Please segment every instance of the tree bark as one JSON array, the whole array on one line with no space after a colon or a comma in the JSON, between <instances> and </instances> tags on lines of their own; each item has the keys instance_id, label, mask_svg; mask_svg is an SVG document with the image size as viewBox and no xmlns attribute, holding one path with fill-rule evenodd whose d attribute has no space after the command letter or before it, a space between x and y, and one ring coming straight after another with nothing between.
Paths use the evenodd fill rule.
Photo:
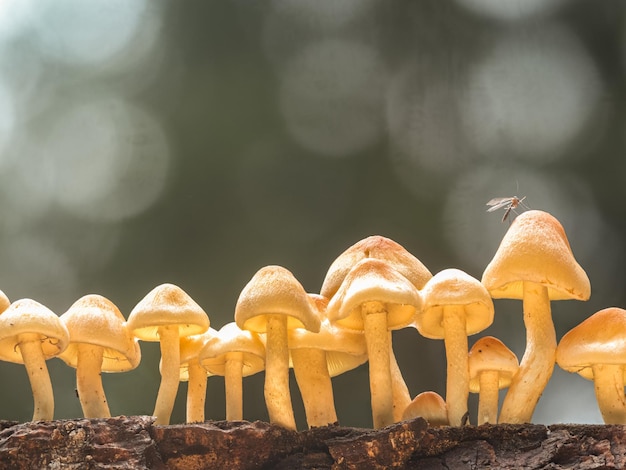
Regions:
<instances>
[{"instance_id":1,"label":"tree bark","mask_svg":"<svg viewBox=\"0 0 626 470\"><path fill-rule=\"evenodd\" d=\"M494 469L618 469L626 467L626 425L492 425L432 428L421 418L399 423L377 430L342 427L334 425L297 432L263 422L229 421L209 421L204 423L164 426L155 425L152 417L125 417L48 421L24 423L0 422L0 469L62 468L67 469L270 469L384 469L388 468L457 469L489 468Z\"/></svg>"}]
</instances>

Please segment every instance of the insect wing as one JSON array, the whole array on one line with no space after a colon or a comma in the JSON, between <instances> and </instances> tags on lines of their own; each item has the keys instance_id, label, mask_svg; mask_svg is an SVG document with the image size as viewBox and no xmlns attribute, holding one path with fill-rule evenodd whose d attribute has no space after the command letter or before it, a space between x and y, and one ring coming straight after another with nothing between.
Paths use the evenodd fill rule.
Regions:
<instances>
[{"instance_id":1,"label":"insect wing","mask_svg":"<svg viewBox=\"0 0 626 470\"><path fill-rule=\"evenodd\" d=\"M510 206L512 202L513 198L509 197L502 197L500 198L494 198L487 202L486 205L491 206L493 206L486 210L488 211L486 212L492 212L497 210L503 207Z\"/></svg>"}]
</instances>

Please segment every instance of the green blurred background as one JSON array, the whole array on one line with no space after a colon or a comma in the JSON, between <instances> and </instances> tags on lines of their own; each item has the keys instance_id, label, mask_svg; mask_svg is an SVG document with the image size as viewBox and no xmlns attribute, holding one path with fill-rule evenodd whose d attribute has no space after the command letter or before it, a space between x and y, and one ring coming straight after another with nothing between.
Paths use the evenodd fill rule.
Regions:
<instances>
[{"instance_id":1,"label":"green blurred background","mask_svg":"<svg viewBox=\"0 0 626 470\"><path fill-rule=\"evenodd\" d=\"M613 305L626 307L624 255L626 235L626 6L621 1L511 0L400 1L372 0L250 1L2 0L0 8L0 286L11 300L32 297L60 315L81 295L98 292L117 304L125 316L149 290L166 281L181 286L206 310L215 329L232 320L238 293L260 267L276 263L290 269L308 291L318 292L329 264L346 248L370 234L394 238L434 272L456 266L479 279L508 227L499 214L486 214L486 201L495 196L525 196L530 208L548 210L562 222L575 255L592 280L591 301L552 303L558 338L596 310ZM414 328L393 332L394 348L412 396L429 389L445 394L445 356L443 342L421 338ZM112 414L151 414L159 381L157 344L141 343L143 360L135 371L103 376ZM600 422L591 382L556 369L534 416L537 423ZM371 426L366 365L333 380L339 419L344 425ZM30 388L23 365L0 363L0 418L27 421L33 415ZM496 301L496 320L489 329L470 338L470 345L483 334L496 335L522 358L525 340L520 301ZM49 361L58 418L81 417L73 369L56 358ZM262 391L263 374L244 379L244 418L267 420ZM210 377L206 418L224 419L223 379ZM182 383L172 422L183 422L186 385ZM300 428L306 426L298 390L292 381L292 396Z\"/></svg>"}]
</instances>

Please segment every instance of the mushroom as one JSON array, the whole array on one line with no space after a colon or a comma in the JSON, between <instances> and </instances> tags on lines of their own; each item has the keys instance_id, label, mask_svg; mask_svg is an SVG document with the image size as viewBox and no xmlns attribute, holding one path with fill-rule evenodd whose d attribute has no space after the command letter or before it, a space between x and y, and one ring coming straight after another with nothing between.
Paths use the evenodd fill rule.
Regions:
<instances>
[{"instance_id":1,"label":"mushroom","mask_svg":"<svg viewBox=\"0 0 626 470\"><path fill-rule=\"evenodd\" d=\"M342 329L332 325L325 315L326 306L329 300L320 295L308 294L317 307L321 320L321 327L319 333L314 333L301 328L297 328L289 331L289 346L292 364L305 409L308 427L323 426L337 422L331 378L353 369L367 361L367 353L364 336L359 332Z\"/></svg>"},{"instance_id":2,"label":"mushroom","mask_svg":"<svg viewBox=\"0 0 626 470\"><path fill-rule=\"evenodd\" d=\"M492 324L494 312L493 302L486 289L478 280L458 269L445 269L438 273L427 282L422 291L423 306L421 312L416 315L415 325L419 332L427 338L444 340L447 360L446 397L449 425L460 426L468 410L467 403L469 391L468 344L467 336L478 333Z\"/></svg>"},{"instance_id":3,"label":"mushroom","mask_svg":"<svg viewBox=\"0 0 626 470\"><path fill-rule=\"evenodd\" d=\"M559 343L556 354L556 361L561 368L569 372L575 372L589 380L593 380L597 402L605 424L626 424L626 401L624 393L624 386L626 382L626 310L616 307L611 307L599 311L589 317L564 335Z\"/></svg>"},{"instance_id":4,"label":"mushroom","mask_svg":"<svg viewBox=\"0 0 626 470\"><path fill-rule=\"evenodd\" d=\"M482 282L493 298L523 299L524 322L526 329L526 349L521 361L519 373L514 377L504 400L499 419L502 423L521 423L530 422L537 403L552 373L555 361L556 335L551 314L550 301L567 299L586 300L590 297L590 284L587 275L575 260L563 228L557 219L544 211L530 210L517 217L509 228L492 260L483 273Z\"/></svg>"},{"instance_id":5,"label":"mushroom","mask_svg":"<svg viewBox=\"0 0 626 470\"><path fill-rule=\"evenodd\" d=\"M0 292L0 313L7 309L11 303L9 299L6 295L1 289Z\"/></svg>"},{"instance_id":6,"label":"mushroom","mask_svg":"<svg viewBox=\"0 0 626 470\"><path fill-rule=\"evenodd\" d=\"M141 354L138 341L131 336L126 327L125 319L117 307L108 299L99 295L92 294L80 297L60 318L70 335L68 348L58 356L68 365L76 369L77 392L85 418L102 418L111 416L102 384L101 372L121 372L134 369L140 362Z\"/></svg>"},{"instance_id":7,"label":"mushroom","mask_svg":"<svg viewBox=\"0 0 626 470\"><path fill-rule=\"evenodd\" d=\"M417 395L406 408L403 413L402 420L409 420L421 417L427 421L430 426L436 427L449 425L448 420L448 414L446 402L439 394L433 391L426 391Z\"/></svg>"},{"instance_id":8,"label":"mushroom","mask_svg":"<svg viewBox=\"0 0 626 470\"><path fill-rule=\"evenodd\" d=\"M422 289L426 281L433 276L426 267L414 256L398 243L388 238L377 235L374 235L359 241L339 255L329 268L319 293L323 296L330 299L336 294L350 270L359 262L365 259L378 259L383 261L407 279L417 290ZM391 347L391 336L385 343L389 343L390 348L387 354L390 360L389 373L387 373L387 366L383 365L383 370L380 371L385 378L384 383L389 384L391 381L390 394L384 390L384 386L376 386L379 396L376 401L385 409L383 422L389 424L400 419L400 412L410 400L410 396L396 362ZM387 414L391 408L391 415Z\"/></svg>"},{"instance_id":9,"label":"mushroom","mask_svg":"<svg viewBox=\"0 0 626 470\"><path fill-rule=\"evenodd\" d=\"M346 276L353 266L363 259L370 258L382 260L408 279L417 289L422 289L424 285L432 276L429 270L414 256L398 243L386 237L375 235L361 240L344 251L330 266L324 279L320 294L329 299L338 291Z\"/></svg>"},{"instance_id":10,"label":"mushroom","mask_svg":"<svg viewBox=\"0 0 626 470\"><path fill-rule=\"evenodd\" d=\"M21 299L14 302L0 314L0 359L5 361L24 364L28 374L33 394L34 402L33 421L44 420L52 420L54 413L54 397L50 378L46 364L46 360L59 354L66 348L69 340L69 333L56 314L41 304L31 299Z\"/></svg>"},{"instance_id":11,"label":"mushroom","mask_svg":"<svg viewBox=\"0 0 626 470\"><path fill-rule=\"evenodd\" d=\"M181 337L200 334L208 330L210 321L203 309L185 292L179 287L172 284L163 284L154 288L134 307L129 316L127 324L129 329L134 336L145 341L159 341L161 353L161 381L154 409L155 423L160 425L169 424L179 384L180 366L180 347L179 342Z\"/></svg>"},{"instance_id":12,"label":"mushroom","mask_svg":"<svg viewBox=\"0 0 626 470\"><path fill-rule=\"evenodd\" d=\"M264 394L270 421L286 428L295 430L296 426L289 389L289 363L288 330L294 328L305 328L316 333L320 328L320 321L304 289L291 272L280 266L267 266L258 270L241 292L235 308L235 323L242 329L266 334L266 352Z\"/></svg>"},{"instance_id":13,"label":"mushroom","mask_svg":"<svg viewBox=\"0 0 626 470\"><path fill-rule=\"evenodd\" d=\"M208 376L212 375L202 365L199 359L199 355L206 342L213 338L217 335L217 331L210 327L205 333L180 338L180 369L179 382L187 381L186 423L205 422L205 406L207 382Z\"/></svg>"},{"instance_id":14,"label":"mushroom","mask_svg":"<svg viewBox=\"0 0 626 470\"><path fill-rule=\"evenodd\" d=\"M243 420L243 401L242 378L262 371L265 367L265 347L258 333L242 330L232 321L223 326L214 337L208 340L199 354L200 364L213 375L221 375L225 378L226 421Z\"/></svg>"},{"instance_id":15,"label":"mushroom","mask_svg":"<svg viewBox=\"0 0 626 470\"><path fill-rule=\"evenodd\" d=\"M349 271L339 289L329 302L327 312L328 319L339 327L364 332L368 355L372 413L374 428L380 428L394 423L393 396L391 384L391 337L389 330L405 327L413 322L416 312L421 306L421 300L417 288L405 277L385 262L377 259L365 258L360 261Z\"/></svg>"},{"instance_id":16,"label":"mushroom","mask_svg":"<svg viewBox=\"0 0 626 470\"><path fill-rule=\"evenodd\" d=\"M495 425L498 421L497 416L498 410L499 390L508 387L519 368L517 356L497 338L491 336L487 336L478 340L472 347L469 353L470 392L479 393L478 414L478 424L490 423Z\"/></svg>"}]
</instances>

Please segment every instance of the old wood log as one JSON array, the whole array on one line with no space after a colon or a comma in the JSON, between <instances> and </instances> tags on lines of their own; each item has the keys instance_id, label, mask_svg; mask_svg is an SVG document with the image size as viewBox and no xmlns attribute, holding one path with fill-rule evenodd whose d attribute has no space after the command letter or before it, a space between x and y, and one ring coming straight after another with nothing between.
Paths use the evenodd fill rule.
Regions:
<instances>
[{"instance_id":1,"label":"old wood log","mask_svg":"<svg viewBox=\"0 0 626 470\"><path fill-rule=\"evenodd\" d=\"M373 469L396 468L445 469L620 469L626 467L626 427L617 425L494 425L430 428L421 418L396 424L380 430L371 430L333 426L315 428L307 431L295 432L261 422L237 422L215 421L188 425L155 426L151 417L137 416L102 419L84 419L26 423L0 422L0 469L7 469L240 469Z\"/></svg>"}]
</instances>

